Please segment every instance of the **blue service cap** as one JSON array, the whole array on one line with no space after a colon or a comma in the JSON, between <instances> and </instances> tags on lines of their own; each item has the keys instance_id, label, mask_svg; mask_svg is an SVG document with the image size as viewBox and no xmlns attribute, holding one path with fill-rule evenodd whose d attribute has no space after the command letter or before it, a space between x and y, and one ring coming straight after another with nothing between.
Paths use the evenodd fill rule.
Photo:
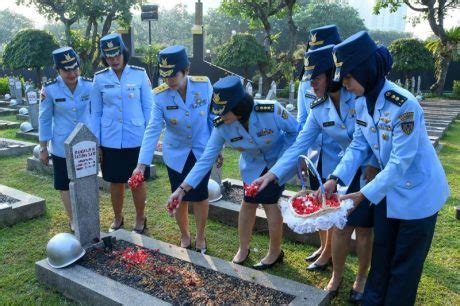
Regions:
<instances>
[{"instance_id":1,"label":"blue service cap","mask_svg":"<svg viewBox=\"0 0 460 306\"><path fill-rule=\"evenodd\" d=\"M218 115L223 115L231 110L245 97L246 93L241 82L240 78L236 76L228 76L223 78L216 82L213 86L214 91L212 104L211 105L211 110L213 114Z\"/></svg>"},{"instance_id":2,"label":"blue service cap","mask_svg":"<svg viewBox=\"0 0 460 306\"><path fill-rule=\"evenodd\" d=\"M303 80L310 80L314 78L320 74L334 67L334 62L333 58L332 53L334 47L335 46L331 44L314 50L311 50L305 53L304 62L304 66L305 72L304 70Z\"/></svg>"},{"instance_id":3,"label":"blue service cap","mask_svg":"<svg viewBox=\"0 0 460 306\"><path fill-rule=\"evenodd\" d=\"M101 38L100 42L100 46L102 57L106 58L109 57L115 57L119 55L124 51L127 50L127 49L124 43L120 34L116 33L112 33L105 36Z\"/></svg>"},{"instance_id":4,"label":"blue service cap","mask_svg":"<svg viewBox=\"0 0 460 306\"><path fill-rule=\"evenodd\" d=\"M366 60L374 53L375 53L378 47L366 31L359 31L334 47L333 52L333 56L335 67L334 81L339 82L342 78L348 74L357 66Z\"/></svg>"},{"instance_id":5,"label":"blue service cap","mask_svg":"<svg viewBox=\"0 0 460 306\"><path fill-rule=\"evenodd\" d=\"M340 36L336 25L325 25L327 26L320 27L310 30L310 33L308 45L308 50L314 50L331 44L335 45L341 42Z\"/></svg>"},{"instance_id":6,"label":"blue service cap","mask_svg":"<svg viewBox=\"0 0 460 306\"><path fill-rule=\"evenodd\" d=\"M80 65L80 61L77 54L76 53L71 47L61 47L61 48L54 50L52 53L54 63L54 67L57 69L62 69L68 71L77 69Z\"/></svg>"},{"instance_id":7,"label":"blue service cap","mask_svg":"<svg viewBox=\"0 0 460 306\"><path fill-rule=\"evenodd\" d=\"M189 66L189 62L187 53L185 47L180 45L175 45L166 48L160 51L158 57L159 72L161 77L166 78L175 76L176 73L182 70L187 68Z\"/></svg>"}]
</instances>

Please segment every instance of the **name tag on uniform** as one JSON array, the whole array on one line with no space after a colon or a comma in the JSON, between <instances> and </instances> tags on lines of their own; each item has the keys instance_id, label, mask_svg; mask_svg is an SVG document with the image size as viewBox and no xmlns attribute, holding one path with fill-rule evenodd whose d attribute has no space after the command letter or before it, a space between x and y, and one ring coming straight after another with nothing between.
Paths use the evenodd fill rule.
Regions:
<instances>
[{"instance_id":1,"label":"name tag on uniform","mask_svg":"<svg viewBox=\"0 0 460 306\"><path fill-rule=\"evenodd\" d=\"M308 92L305 94L306 99L307 98L312 99L317 99L316 95L312 94Z\"/></svg>"},{"instance_id":2,"label":"name tag on uniform","mask_svg":"<svg viewBox=\"0 0 460 306\"><path fill-rule=\"evenodd\" d=\"M327 121L329 122L324 122L323 124L323 128L324 127L334 126L335 124L335 122L333 121Z\"/></svg>"},{"instance_id":3,"label":"name tag on uniform","mask_svg":"<svg viewBox=\"0 0 460 306\"><path fill-rule=\"evenodd\" d=\"M356 120L356 122L357 124L362 126L367 127L367 122L360 120Z\"/></svg>"},{"instance_id":4,"label":"name tag on uniform","mask_svg":"<svg viewBox=\"0 0 460 306\"><path fill-rule=\"evenodd\" d=\"M167 106L166 109L169 110L173 110L178 109L178 108L177 104L176 106Z\"/></svg>"},{"instance_id":5,"label":"name tag on uniform","mask_svg":"<svg viewBox=\"0 0 460 306\"><path fill-rule=\"evenodd\" d=\"M67 100L64 98L58 98L53 101L57 102L64 102Z\"/></svg>"},{"instance_id":6,"label":"name tag on uniform","mask_svg":"<svg viewBox=\"0 0 460 306\"><path fill-rule=\"evenodd\" d=\"M84 95L86 96L81 96L81 101L85 101L89 100L89 95Z\"/></svg>"},{"instance_id":7,"label":"name tag on uniform","mask_svg":"<svg viewBox=\"0 0 460 306\"><path fill-rule=\"evenodd\" d=\"M238 137L233 138L232 137L231 142L234 142L239 141L243 139L243 136L240 136Z\"/></svg>"},{"instance_id":8,"label":"name tag on uniform","mask_svg":"<svg viewBox=\"0 0 460 306\"><path fill-rule=\"evenodd\" d=\"M105 85L104 88L114 88L115 86L116 85L109 84L107 85Z\"/></svg>"}]
</instances>

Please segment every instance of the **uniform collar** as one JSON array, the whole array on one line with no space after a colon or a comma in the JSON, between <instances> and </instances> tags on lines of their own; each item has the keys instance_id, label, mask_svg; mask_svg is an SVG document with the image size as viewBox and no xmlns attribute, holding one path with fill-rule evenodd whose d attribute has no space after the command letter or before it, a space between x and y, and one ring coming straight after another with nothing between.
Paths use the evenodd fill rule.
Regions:
<instances>
[{"instance_id":1,"label":"uniform collar","mask_svg":"<svg viewBox=\"0 0 460 306\"><path fill-rule=\"evenodd\" d=\"M72 98L74 96L78 95L82 86L82 84L81 77L78 77L77 85L73 94L72 93L61 77L62 76L58 76L57 79L60 88L64 93L65 95Z\"/></svg>"}]
</instances>

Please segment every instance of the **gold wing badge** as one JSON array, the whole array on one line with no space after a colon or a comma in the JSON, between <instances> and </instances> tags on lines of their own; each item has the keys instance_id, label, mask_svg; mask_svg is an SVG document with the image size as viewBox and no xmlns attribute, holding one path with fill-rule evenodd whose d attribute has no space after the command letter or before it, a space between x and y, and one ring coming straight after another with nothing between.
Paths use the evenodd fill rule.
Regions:
<instances>
[{"instance_id":1,"label":"gold wing badge","mask_svg":"<svg viewBox=\"0 0 460 306\"><path fill-rule=\"evenodd\" d=\"M167 59L166 57L162 59L159 65L160 69L159 72L162 78L163 77L170 77L172 74L174 70L175 65L168 64Z\"/></svg>"}]
</instances>

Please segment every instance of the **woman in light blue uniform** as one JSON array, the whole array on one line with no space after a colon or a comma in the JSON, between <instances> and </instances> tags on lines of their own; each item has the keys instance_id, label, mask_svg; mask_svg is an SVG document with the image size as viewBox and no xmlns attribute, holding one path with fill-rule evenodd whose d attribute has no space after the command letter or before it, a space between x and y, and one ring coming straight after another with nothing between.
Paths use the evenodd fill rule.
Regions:
<instances>
[{"instance_id":1,"label":"woman in light blue uniform","mask_svg":"<svg viewBox=\"0 0 460 306\"><path fill-rule=\"evenodd\" d=\"M310 112L311 105L317 98L311 86L310 79L306 78L305 70L309 64L304 62L298 94L298 114L297 118L302 129L306 123L307 117ZM312 51L330 44L338 44L341 40L336 25L328 25L310 30L310 34L308 44L307 51ZM334 139L329 137L327 133L320 133L314 143L308 149L307 155L322 173L322 159L336 160L336 155L329 156L330 150L321 151L321 146L330 147L336 147ZM326 263L330 261L332 249L331 247L332 235L332 231L318 231L321 243L320 248L304 259L308 262L314 262L318 260L318 263ZM319 188L318 178L309 171L308 173L311 190L315 190ZM326 174L322 179L325 180L327 176ZM333 155L336 152L332 151Z\"/></svg>"},{"instance_id":2,"label":"woman in light blue uniform","mask_svg":"<svg viewBox=\"0 0 460 306\"><path fill-rule=\"evenodd\" d=\"M221 116L214 120L215 126L203 154L177 190L169 197L169 204L177 199L179 200L198 185L200 181L211 168L219 153L225 144L241 152L240 163L240 171L244 183L248 184L271 168L283 151L291 145L298 133L299 126L296 120L277 102L254 102L251 96L245 92L239 78L235 76L230 76L222 79L214 84L214 95L211 109L213 113ZM245 194L240 211L238 226L240 242L239 249L232 262L241 264L249 257L249 245L258 204L262 204L265 210L269 227L270 243L268 254L257 264L252 267L260 270L270 268L275 264L283 261L284 254L281 249L283 220L277 203L284 188L284 182L273 183L263 192L254 197Z\"/></svg>"},{"instance_id":3,"label":"woman in light blue uniform","mask_svg":"<svg viewBox=\"0 0 460 306\"><path fill-rule=\"evenodd\" d=\"M368 200L375 204L374 239L371 267L364 294L364 305L414 305L418 284L422 273L423 265L431 244L438 212L443 206L449 195L449 189L443 168L428 137L422 107L411 93L385 79L392 65L391 55L385 47L376 45L366 32L360 31L334 47L336 62L335 80L343 79L344 86L356 95L365 97L356 102L356 127L353 139L344 156L325 185L327 193L336 189L337 181L349 183L371 149L381 168L380 173L369 183L358 191L344 196L354 201L357 210Z\"/></svg>"},{"instance_id":4,"label":"woman in light blue uniform","mask_svg":"<svg viewBox=\"0 0 460 306\"><path fill-rule=\"evenodd\" d=\"M172 46L162 50L159 54L159 72L165 81L165 83L154 89L154 100L152 116L143 139L137 167L134 172L144 171L146 165L150 164L164 124L167 124L163 140L163 158L167 168L172 192L178 188L179 184L183 181L203 152L213 127L210 111L210 106L212 98L212 86L207 77L199 76L189 76L190 63L184 46ZM189 228L188 211L188 203L192 202L197 229L195 243L195 250L206 253L205 229L208 212L208 183L210 171L203 178L196 189L185 196L175 215L181 233L180 246L190 249L192 244Z\"/></svg>"},{"instance_id":5,"label":"woman in light blue uniform","mask_svg":"<svg viewBox=\"0 0 460 306\"><path fill-rule=\"evenodd\" d=\"M125 185L136 166L140 148L146 125L149 121L153 101L150 82L144 68L127 64L129 59L129 52L125 46L120 35L115 33L104 36L100 41L102 62L109 67L95 73L93 88L91 95L92 130L100 142L101 150L101 167L103 178L110 183L111 199L114 212L114 219L109 228L109 232L119 229L124 224L123 211L123 204ZM133 232L142 233L146 227L145 206L146 196L145 183L141 186L132 190L133 199L136 210L136 218ZM145 178L149 177L148 168L144 174Z\"/></svg>"},{"instance_id":6,"label":"woman in light blue uniform","mask_svg":"<svg viewBox=\"0 0 460 306\"><path fill-rule=\"evenodd\" d=\"M70 202L69 185L69 180L67 171L64 147L64 142L75 127L80 122L88 125L90 114L90 93L92 86L92 80L80 76L79 63L79 58L73 49L69 47L63 47L53 51L54 66L57 70L59 75L56 79L46 82L41 90L41 100L39 108L39 127L40 159L43 164L49 165L49 152L53 161L54 183L54 188L60 191L60 195L69 219L69 224L73 232L72 215ZM48 141L50 148L50 152L48 150Z\"/></svg>"},{"instance_id":7,"label":"woman in light blue uniform","mask_svg":"<svg viewBox=\"0 0 460 306\"><path fill-rule=\"evenodd\" d=\"M306 53L306 79L311 79L313 89L319 98L312 103L311 110L304 127L292 147L288 149L280 159L266 175L255 181L262 188L275 179L283 180L292 168L296 166L298 156L304 154L320 132L333 139L334 143L322 147L322 151L328 153L323 155L321 173L326 176L332 173L352 139L356 121L355 106L357 102L354 95L342 88L341 84L332 81L334 64L332 52L334 45L329 45ZM332 297L336 295L341 282L352 233L356 231L357 252L359 260L359 267L350 297L351 302L359 302L363 292L369 266L372 249L373 210L368 202L362 204L359 210L355 210L349 217L345 228L341 230L336 228L332 229L332 250L333 274L326 288ZM378 166L375 160L363 160L360 168L349 185L348 193L359 190L360 186L371 179L371 172L376 173L377 169L369 165ZM321 257L306 270L323 269L327 263L318 262ZM365 171L370 176L365 178ZM332 159L324 158L332 155ZM367 156L371 156L370 151Z\"/></svg>"}]
</instances>

